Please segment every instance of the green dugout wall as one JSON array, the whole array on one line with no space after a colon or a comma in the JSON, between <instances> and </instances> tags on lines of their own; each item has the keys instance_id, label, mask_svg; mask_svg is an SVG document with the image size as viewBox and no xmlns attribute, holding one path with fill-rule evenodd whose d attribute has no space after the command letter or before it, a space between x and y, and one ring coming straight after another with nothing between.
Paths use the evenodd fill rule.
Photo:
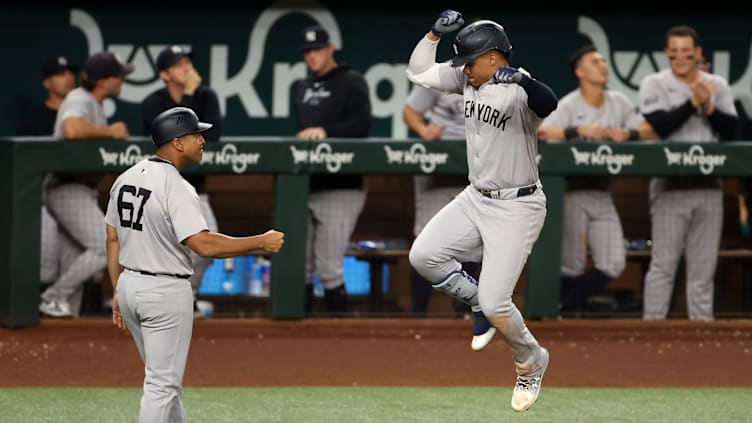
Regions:
<instances>
[{"instance_id":1,"label":"green dugout wall","mask_svg":"<svg viewBox=\"0 0 752 423\"><path fill-rule=\"evenodd\" d=\"M271 292L271 317L277 319L294 319L304 317L304 256L308 175L312 173L411 174L463 174L467 171L464 141L440 141L429 143L407 140L335 140L313 143L281 138L238 138L231 141L209 144L201 164L187 167L185 172L240 174L247 173L275 173L273 226L286 233L286 244L280 253L272 256ZM20 327L38 324L40 211L42 177L47 171L117 173L153 153L153 145L148 141L115 141L59 142L47 140L0 138L0 153L5 159L0 181L0 192L5 204L0 210L0 326ZM541 235L529 259L526 286L525 313L528 318L556 317L558 300L563 189L565 175L613 175L636 176L669 175L752 176L752 142L705 144L642 142L621 144L569 143L540 145L539 165L547 198L548 215Z\"/></svg>"}]
</instances>

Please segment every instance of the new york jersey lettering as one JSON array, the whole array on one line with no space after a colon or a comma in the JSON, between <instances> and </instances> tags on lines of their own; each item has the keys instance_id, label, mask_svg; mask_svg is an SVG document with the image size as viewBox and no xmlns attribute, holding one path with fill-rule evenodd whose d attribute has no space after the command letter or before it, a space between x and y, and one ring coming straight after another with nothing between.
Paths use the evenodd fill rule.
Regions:
<instances>
[{"instance_id":1,"label":"new york jersey lettering","mask_svg":"<svg viewBox=\"0 0 752 423\"><path fill-rule=\"evenodd\" d=\"M493 126L499 128L503 131L507 122L512 116L501 112L500 110L492 108L491 106L480 103L476 105L474 101L470 100L465 102L465 118L470 118L474 117L479 121Z\"/></svg>"}]
</instances>

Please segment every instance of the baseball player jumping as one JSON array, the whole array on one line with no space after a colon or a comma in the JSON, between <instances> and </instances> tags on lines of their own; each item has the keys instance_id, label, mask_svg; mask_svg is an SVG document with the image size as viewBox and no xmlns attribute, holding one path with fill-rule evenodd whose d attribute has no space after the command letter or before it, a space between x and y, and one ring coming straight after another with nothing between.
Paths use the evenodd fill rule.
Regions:
<instances>
[{"instance_id":1,"label":"baseball player jumping","mask_svg":"<svg viewBox=\"0 0 752 423\"><path fill-rule=\"evenodd\" d=\"M437 289L474 307L479 307L510 347L516 368L517 378L511 401L512 408L519 412L527 410L537 400L543 376L549 362L549 354L528 330L521 314L512 301L513 291L533 246L543 226L546 214L546 203L536 162L537 150L537 130L542 120L557 108L557 97L547 85L533 78L524 69L509 67L512 47L503 26L489 20L479 20L465 27L458 33L454 42L455 57L448 63L436 63L437 47L442 35L458 29L465 23L462 15L453 9L440 14L428 33L418 42L410 56L407 75L412 82L446 92L463 93L464 100L467 152L470 185L432 218L413 243L409 257L411 265ZM462 261L479 261L483 262L480 283L461 269Z\"/></svg>"},{"instance_id":2,"label":"baseball player jumping","mask_svg":"<svg viewBox=\"0 0 752 423\"><path fill-rule=\"evenodd\" d=\"M246 254L278 252L284 241L284 234L273 229L257 236L231 237L207 229L196 189L181 176L180 172L187 164L200 162L205 141L201 132L211 128L212 124L200 122L193 110L185 107L174 107L158 115L152 123L152 138L157 150L155 156L141 161L122 173L112 185L105 218L107 238L107 267L113 286L113 324L122 329L129 328L145 366L144 392L141 401L139 422L187 422L182 400L182 382L192 335L193 319L193 294L189 278L195 270L191 260L191 250L204 257L229 257Z\"/></svg>"}]
</instances>

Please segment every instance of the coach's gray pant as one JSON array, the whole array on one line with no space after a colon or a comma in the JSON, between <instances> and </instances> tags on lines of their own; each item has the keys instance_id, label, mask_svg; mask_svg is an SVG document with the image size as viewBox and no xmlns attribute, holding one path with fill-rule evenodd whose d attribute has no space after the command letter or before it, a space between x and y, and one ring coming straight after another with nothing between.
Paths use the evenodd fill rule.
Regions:
<instances>
[{"instance_id":1,"label":"coach's gray pant","mask_svg":"<svg viewBox=\"0 0 752 423\"><path fill-rule=\"evenodd\" d=\"M145 367L144 392L142 397L139 418L139 423L181 423L187 421L182 401L182 384L193 330L193 297L190 282L186 279L144 275L126 270L118 278L117 293L118 303L125 322L135 342Z\"/></svg>"}]
</instances>

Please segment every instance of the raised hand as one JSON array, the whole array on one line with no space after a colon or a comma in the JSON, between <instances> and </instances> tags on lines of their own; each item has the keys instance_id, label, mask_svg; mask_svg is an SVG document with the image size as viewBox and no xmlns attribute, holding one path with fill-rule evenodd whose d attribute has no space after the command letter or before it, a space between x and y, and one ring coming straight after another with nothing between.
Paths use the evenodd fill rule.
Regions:
<instances>
[{"instance_id":1,"label":"raised hand","mask_svg":"<svg viewBox=\"0 0 752 423\"><path fill-rule=\"evenodd\" d=\"M460 28L464 23L464 19L461 13L453 10L446 10L441 12L438 18L431 28L431 32L439 37L443 34L451 32Z\"/></svg>"},{"instance_id":2,"label":"raised hand","mask_svg":"<svg viewBox=\"0 0 752 423\"><path fill-rule=\"evenodd\" d=\"M510 67L505 66L497 69L493 76L494 83L506 83L504 84L518 83L522 80L523 74L517 69Z\"/></svg>"},{"instance_id":3,"label":"raised hand","mask_svg":"<svg viewBox=\"0 0 752 423\"><path fill-rule=\"evenodd\" d=\"M192 68L187 72L184 75L182 82L184 95L193 95L203 80L196 70Z\"/></svg>"}]
</instances>

